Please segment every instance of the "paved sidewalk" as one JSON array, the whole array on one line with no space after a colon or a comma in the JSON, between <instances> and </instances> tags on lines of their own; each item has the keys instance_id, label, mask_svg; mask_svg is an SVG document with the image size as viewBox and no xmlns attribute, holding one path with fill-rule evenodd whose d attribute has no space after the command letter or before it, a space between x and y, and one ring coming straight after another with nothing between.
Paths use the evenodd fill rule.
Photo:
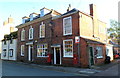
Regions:
<instances>
[{"instance_id":1,"label":"paved sidewalk","mask_svg":"<svg viewBox=\"0 0 120 78\"><path fill-rule=\"evenodd\" d=\"M44 65L32 64L20 62L14 62L14 63L18 64L29 65L33 67L38 67L49 70L52 70L65 72L74 73L81 74L85 76L91 76L96 73L99 73L119 63L117 62L120 62L120 59L119 59L117 60L116 60L112 62L109 64L105 64L98 66L92 66L92 68L91 69L87 68L83 68L71 67L55 66L51 65ZM13 62L14 61L7 61L9 62Z\"/></svg>"}]
</instances>

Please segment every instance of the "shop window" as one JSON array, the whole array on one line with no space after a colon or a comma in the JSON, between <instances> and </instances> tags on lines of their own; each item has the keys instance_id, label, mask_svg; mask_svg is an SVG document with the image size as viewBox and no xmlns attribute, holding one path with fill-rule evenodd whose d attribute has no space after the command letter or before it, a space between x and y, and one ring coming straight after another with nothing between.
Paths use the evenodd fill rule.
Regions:
<instances>
[{"instance_id":1,"label":"shop window","mask_svg":"<svg viewBox=\"0 0 120 78\"><path fill-rule=\"evenodd\" d=\"M69 40L64 40L63 43L64 55L64 57L73 57L73 40L71 39Z\"/></svg>"},{"instance_id":2,"label":"shop window","mask_svg":"<svg viewBox=\"0 0 120 78\"><path fill-rule=\"evenodd\" d=\"M39 44L41 45L37 45L37 57L46 57L47 55L48 50L47 52L48 49L47 44Z\"/></svg>"}]
</instances>

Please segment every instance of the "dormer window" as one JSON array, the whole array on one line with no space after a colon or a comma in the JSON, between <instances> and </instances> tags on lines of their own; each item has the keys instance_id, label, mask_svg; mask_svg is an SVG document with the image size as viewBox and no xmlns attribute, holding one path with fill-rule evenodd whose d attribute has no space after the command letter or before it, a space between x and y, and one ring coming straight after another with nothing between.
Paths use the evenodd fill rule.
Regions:
<instances>
[{"instance_id":1,"label":"dormer window","mask_svg":"<svg viewBox=\"0 0 120 78\"><path fill-rule=\"evenodd\" d=\"M33 19L39 15L40 14L34 13L30 14L29 18L30 16L30 21L35 20Z\"/></svg>"},{"instance_id":2,"label":"dormer window","mask_svg":"<svg viewBox=\"0 0 120 78\"><path fill-rule=\"evenodd\" d=\"M22 18L22 24L26 23L26 19L28 22L29 17L26 16Z\"/></svg>"},{"instance_id":3,"label":"dormer window","mask_svg":"<svg viewBox=\"0 0 120 78\"><path fill-rule=\"evenodd\" d=\"M32 26L30 26L29 33L29 40L33 39L33 30Z\"/></svg>"},{"instance_id":4,"label":"dormer window","mask_svg":"<svg viewBox=\"0 0 120 78\"><path fill-rule=\"evenodd\" d=\"M41 10L40 8L40 17L42 17L46 14L50 12L52 10L50 10L46 8L42 8Z\"/></svg>"}]
</instances>

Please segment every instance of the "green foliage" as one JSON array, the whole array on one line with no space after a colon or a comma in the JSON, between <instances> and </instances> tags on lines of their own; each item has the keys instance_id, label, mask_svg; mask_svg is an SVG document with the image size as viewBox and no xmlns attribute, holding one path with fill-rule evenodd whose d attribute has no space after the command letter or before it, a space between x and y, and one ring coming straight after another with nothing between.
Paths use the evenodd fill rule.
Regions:
<instances>
[{"instance_id":1,"label":"green foliage","mask_svg":"<svg viewBox=\"0 0 120 78\"><path fill-rule=\"evenodd\" d=\"M116 42L120 42L120 23L114 20L110 20L110 23L111 27L107 29L107 31L109 35L109 37L107 37L115 41Z\"/></svg>"},{"instance_id":2,"label":"green foliage","mask_svg":"<svg viewBox=\"0 0 120 78\"><path fill-rule=\"evenodd\" d=\"M3 41L6 40L16 39L17 37L17 31L13 32L9 34L4 35L4 37Z\"/></svg>"}]
</instances>

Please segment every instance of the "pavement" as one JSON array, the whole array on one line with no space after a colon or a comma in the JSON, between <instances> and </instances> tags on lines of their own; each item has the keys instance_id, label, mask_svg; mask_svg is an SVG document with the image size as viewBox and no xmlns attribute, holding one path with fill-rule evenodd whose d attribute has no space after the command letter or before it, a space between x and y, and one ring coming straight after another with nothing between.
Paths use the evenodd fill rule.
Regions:
<instances>
[{"instance_id":1,"label":"pavement","mask_svg":"<svg viewBox=\"0 0 120 78\"><path fill-rule=\"evenodd\" d=\"M103 64L98 66L97 64L97 66L93 66L90 68L83 68L73 67L69 67L57 66L49 65L45 65L31 64L33 63L29 64L31 63L16 62L15 63L27 65L29 65L33 67L39 67L44 69L51 70L59 71L72 73L83 74L85 76L91 76L96 73L99 73L119 63L120 63L120 59L117 59L112 62L108 64ZM12 62L14 61L10 61L8 62Z\"/></svg>"}]
</instances>

